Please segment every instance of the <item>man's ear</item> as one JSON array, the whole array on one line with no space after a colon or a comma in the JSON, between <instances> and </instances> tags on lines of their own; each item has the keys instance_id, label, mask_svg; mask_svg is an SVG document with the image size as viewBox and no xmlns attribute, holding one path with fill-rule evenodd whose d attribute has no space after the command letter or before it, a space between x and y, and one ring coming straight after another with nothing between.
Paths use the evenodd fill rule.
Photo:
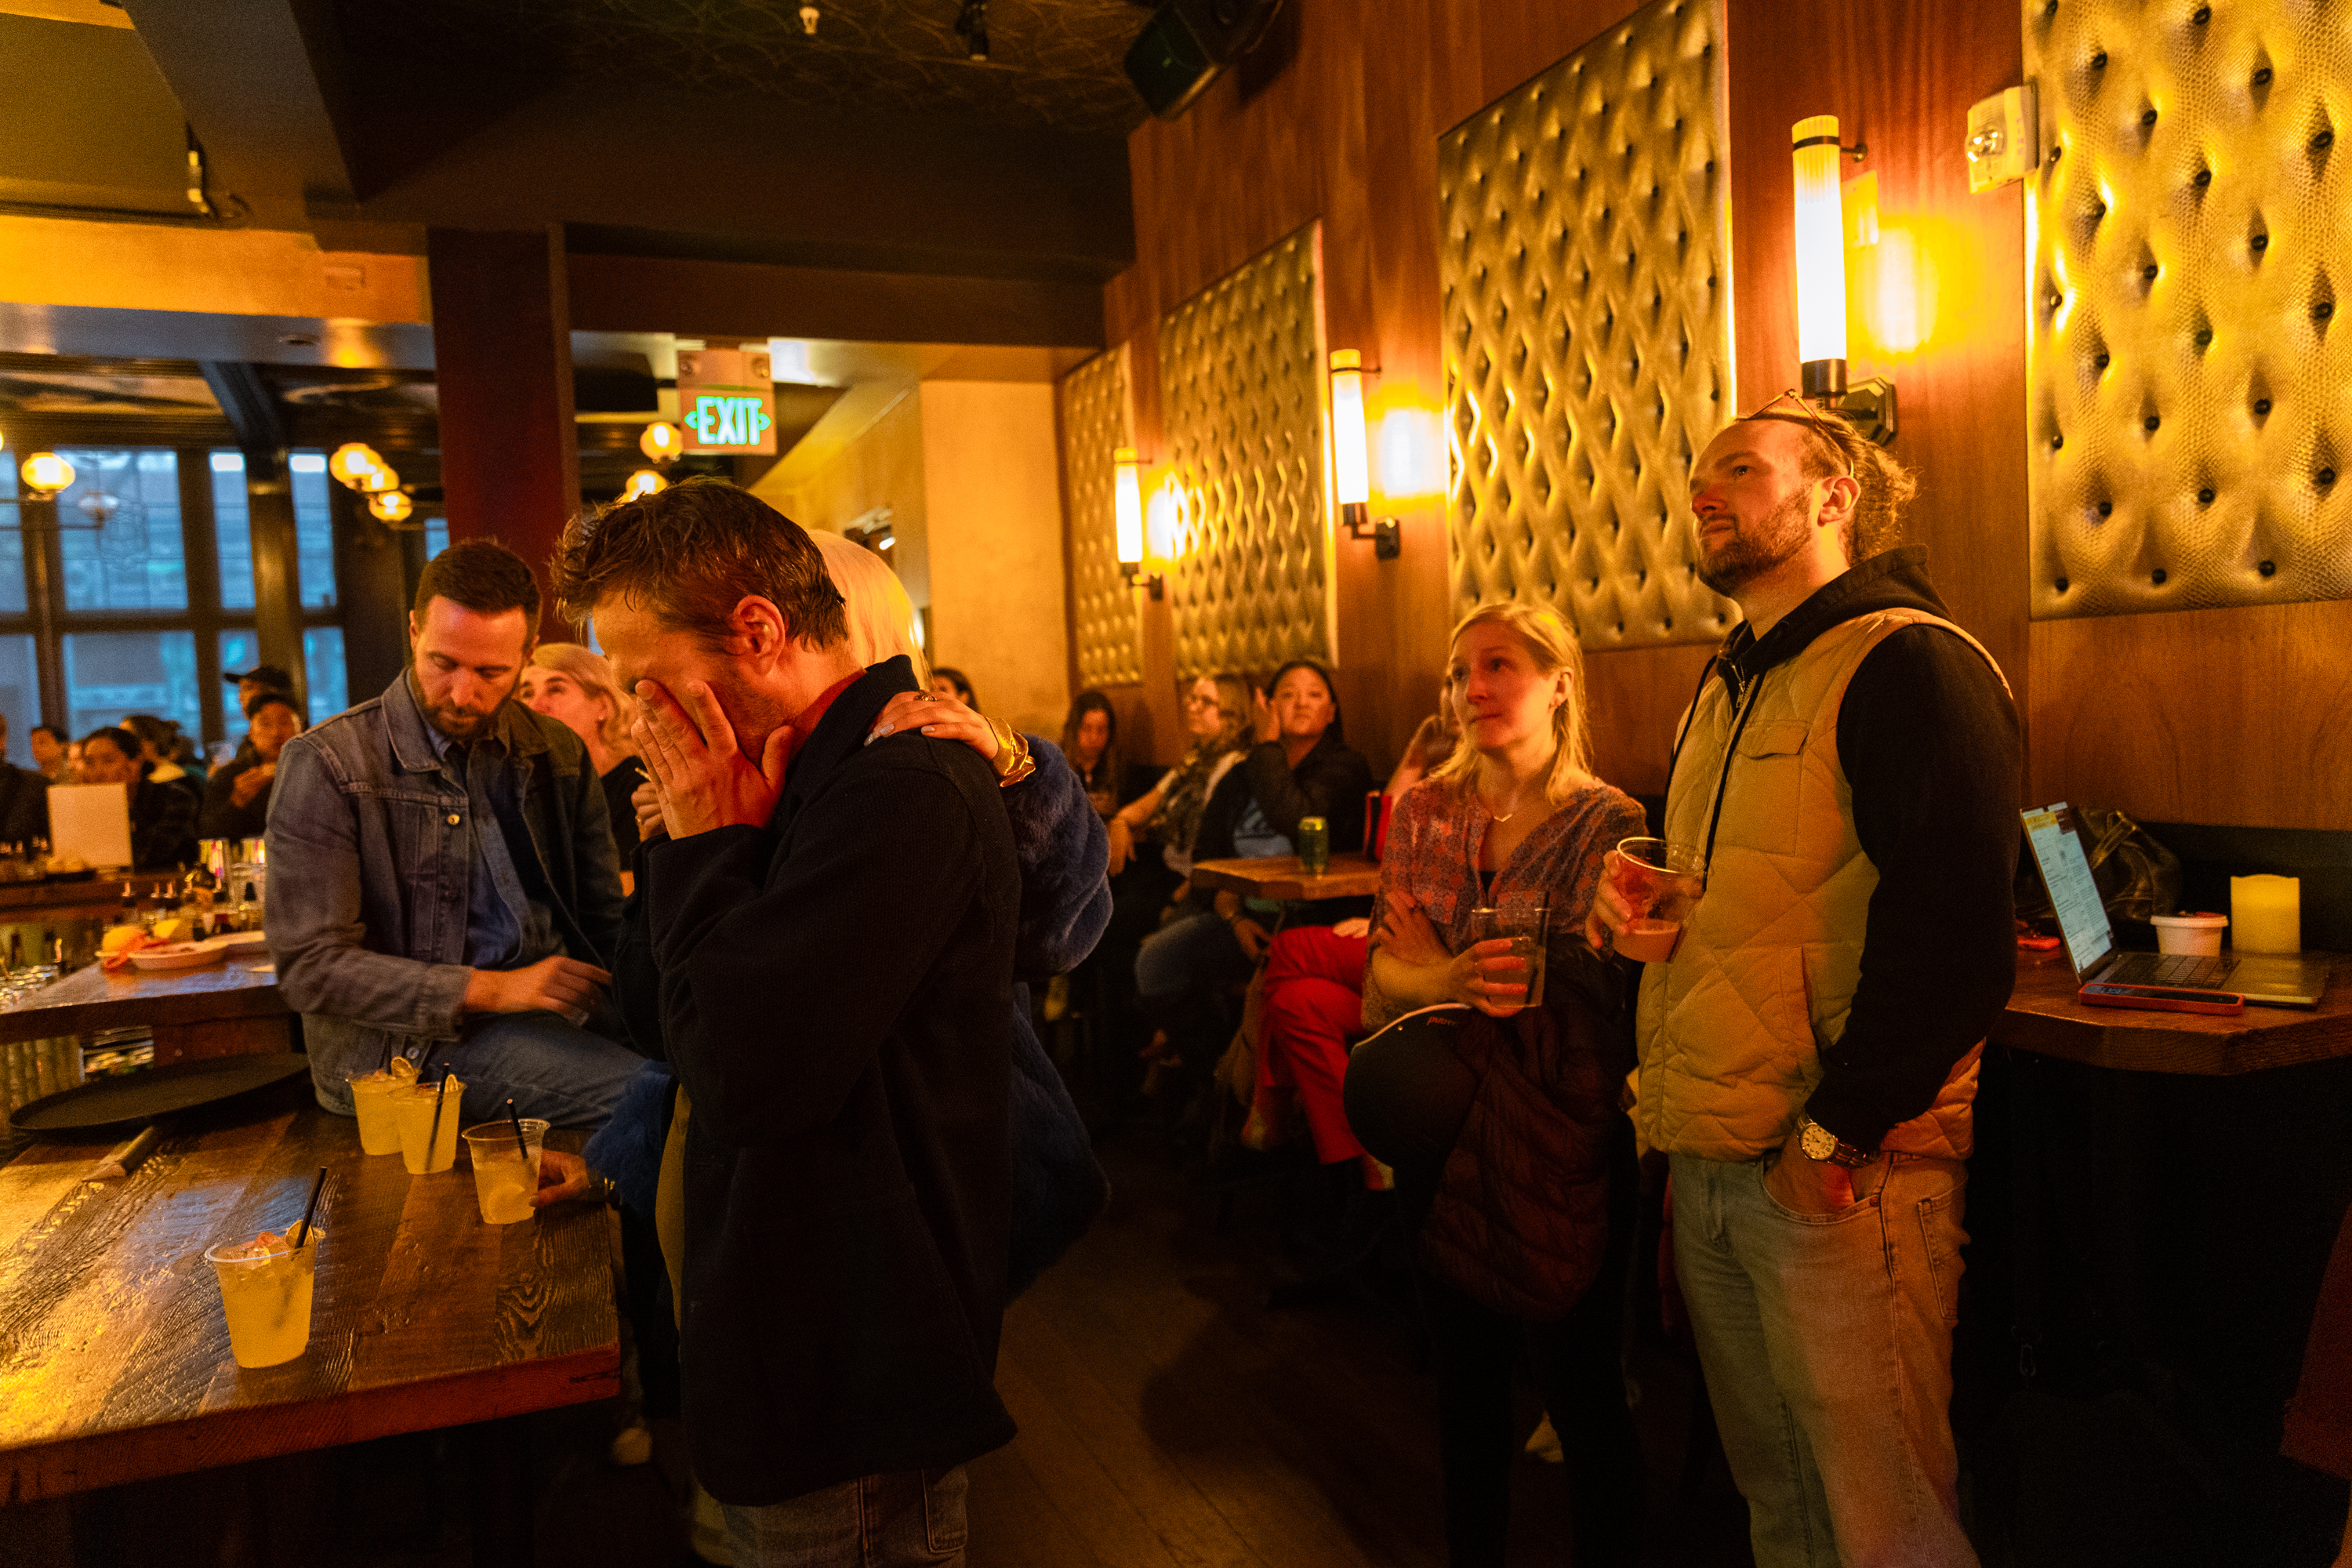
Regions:
<instances>
[{"instance_id":1,"label":"man's ear","mask_svg":"<svg viewBox=\"0 0 2352 1568\"><path fill-rule=\"evenodd\" d=\"M1843 527L1853 517L1860 499L1860 485L1856 479L1844 475L1833 475L1818 481L1825 487L1814 521L1818 525Z\"/></svg>"}]
</instances>

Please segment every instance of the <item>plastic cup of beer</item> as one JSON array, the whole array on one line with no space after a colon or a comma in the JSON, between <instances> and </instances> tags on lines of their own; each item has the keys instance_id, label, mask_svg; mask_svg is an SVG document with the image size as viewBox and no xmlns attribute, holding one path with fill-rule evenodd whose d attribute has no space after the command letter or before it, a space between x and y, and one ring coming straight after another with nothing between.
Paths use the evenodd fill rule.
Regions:
<instances>
[{"instance_id":1,"label":"plastic cup of beer","mask_svg":"<svg viewBox=\"0 0 2352 1568\"><path fill-rule=\"evenodd\" d=\"M464 1131L479 1208L485 1224L502 1226L530 1219L536 1214L530 1200L537 1189L543 1136L550 1123L541 1119L527 1118L520 1120L522 1141L519 1148L513 1123L502 1121L480 1124Z\"/></svg>"},{"instance_id":2,"label":"plastic cup of beer","mask_svg":"<svg viewBox=\"0 0 2352 1568\"><path fill-rule=\"evenodd\" d=\"M1630 837L1619 843L1609 879L1633 916L1614 935L1614 947L1619 953L1643 963L1670 960L1678 944L1684 926L1704 889L1706 857L1696 848L1654 837Z\"/></svg>"},{"instance_id":3,"label":"plastic cup of beer","mask_svg":"<svg viewBox=\"0 0 2352 1568\"><path fill-rule=\"evenodd\" d=\"M453 1075L446 1075L446 1085L416 1083L393 1100L404 1163L412 1176L436 1173L453 1169L461 1115L459 1104L465 1085ZM436 1121L436 1093L440 1096Z\"/></svg>"},{"instance_id":4,"label":"plastic cup of beer","mask_svg":"<svg viewBox=\"0 0 2352 1568\"><path fill-rule=\"evenodd\" d=\"M1508 1003L1497 998L1497 1005L1514 1013L1528 1005L1541 1006L1544 998L1547 945L1548 900L1541 892L1507 898L1497 906L1475 909L1472 914L1472 942L1507 940L1511 943L1507 955L1521 961L1521 972L1502 972L1492 977L1500 981L1525 984L1524 995Z\"/></svg>"},{"instance_id":5,"label":"plastic cup of beer","mask_svg":"<svg viewBox=\"0 0 2352 1568\"><path fill-rule=\"evenodd\" d=\"M402 1149L394 1111L395 1096L414 1086L414 1077L403 1078L383 1070L362 1076L348 1077L345 1081L352 1098L362 1152L369 1156L398 1153Z\"/></svg>"},{"instance_id":6,"label":"plastic cup of beer","mask_svg":"<svg viewBox=\"0 0 2352 1568\"><path fill-rule=\"evenodd\" d=\"M313 1224L299 1249L293 1247L294 1228L281 1236L265 1232L254 1240L223 1243L206 1250L205 1257L215 1268L235 1362L240 1368L256 1369L278 1365L299 1357L306 1351L310 1327L316 1263L323 1232Z\"/></svg>"}]
</instances>

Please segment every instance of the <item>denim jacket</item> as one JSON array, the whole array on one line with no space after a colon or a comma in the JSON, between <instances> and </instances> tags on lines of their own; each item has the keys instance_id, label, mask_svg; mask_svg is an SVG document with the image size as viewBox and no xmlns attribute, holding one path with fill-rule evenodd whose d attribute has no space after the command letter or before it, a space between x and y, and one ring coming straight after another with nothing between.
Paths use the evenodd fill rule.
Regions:
<instances>
[{"instance_id":1,"label":"denim jacket","mask_svg":"<svg viewBox=\"0 0 2352 1568\"><path fill-rule=\"evenodd\" d=\"M463 823L471 803L462 786L449 782L404 671L380 697L342 712L289 742L278 762L266 835L271 872L266 929L285 1001L302 1015L315 1079L323 1086L378 1066L389 1049L458 1037L469 970L465 962L471 869ZM547 904L569 955L604 966L614 951L623 900L606 803L583 744L567 727L508 700L492 721L514 772L513 793L530 843L509 843L520 877Z\"/></svg>"}]
</instances>

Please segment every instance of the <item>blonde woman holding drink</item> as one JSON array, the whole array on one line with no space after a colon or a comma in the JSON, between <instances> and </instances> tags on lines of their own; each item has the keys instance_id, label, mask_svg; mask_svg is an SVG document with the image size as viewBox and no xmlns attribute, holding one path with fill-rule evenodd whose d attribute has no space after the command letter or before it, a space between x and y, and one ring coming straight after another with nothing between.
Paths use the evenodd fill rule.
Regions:
<instances>
[{"instance_id":1,"label":"blonde woman holding drink","mask_svg":"<svg viewBox=\"0 0 2352 1568\"><path fill-rule=\"evenodd\" d=\"M1586 950L1580 936L1606 851L1644 827L1640 806L1590 771L1580 653L1571 631L1552 610L1503 602L1474 609L1453 631L1448 667L1464 728L1453 754L1401 803L1388 839L1362 1019L1376 1034L1351 1059L1344 1089L1349 1123L1370 1154L1394 1165L1406 1222L1414 1227L1424 1307L1438 1363L1448 1557L1455 1568L1503 1563L1511 1466L1519 1447L1510 1423L1512 1369L1524 1354L1563 1441L1578 1564L1635 1563L1643 1506L1640 1460L1623 1396L1618 1324L1631 1242L1632 1143L1614 1093L1632 1056L1624 965ZM1530 966L1508 937L1480 937L1494 914L1544 921L1545 982L1538 1005L1528 1005Z\"/></svg>"}]
</instances>

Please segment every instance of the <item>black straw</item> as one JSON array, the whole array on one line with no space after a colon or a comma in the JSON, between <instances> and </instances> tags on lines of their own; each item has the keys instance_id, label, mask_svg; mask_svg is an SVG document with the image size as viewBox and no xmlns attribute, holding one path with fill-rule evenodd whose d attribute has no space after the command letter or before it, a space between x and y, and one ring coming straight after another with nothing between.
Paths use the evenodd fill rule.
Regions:
<instances>
[{"instance_id":1,"label":"black straw","mask_svg":"<svg viewBox=\"0 0 2352 1568\"><path fill-rule=\"evenodd\" d=\"M437 1142L437 1127L442 1115L444 1099L450 1070L449 1064L444 1062L441 1066L443 1076L436 1088L434 1117L428 1137L427 1149L424 1157L425 1164L429 1168L434 1148Z\"/></svg>"},{"instance_id":2,"label":"black straw","mask_svg":"<svg viewBox=\"0 0 2352 1568\"><path fill-rule=\"evenodd\" d=\"M323 1163L320 1168L294 1243L294 1249L298 1251L305 1245L311 1220L320 1200L328 1172Z\"/></svg>"},{"instance_id":3,"label":"black straw","mask_svg":"<svg viewBox=\"0 0 2352 1568\"><path fill-rule=\"evenodd\" d=\"M527 1165L529 1163L528 1143L514 1100L509 1097L505 1103L517 1142L519 1153Z\"/></svg>"}]
</instances>

